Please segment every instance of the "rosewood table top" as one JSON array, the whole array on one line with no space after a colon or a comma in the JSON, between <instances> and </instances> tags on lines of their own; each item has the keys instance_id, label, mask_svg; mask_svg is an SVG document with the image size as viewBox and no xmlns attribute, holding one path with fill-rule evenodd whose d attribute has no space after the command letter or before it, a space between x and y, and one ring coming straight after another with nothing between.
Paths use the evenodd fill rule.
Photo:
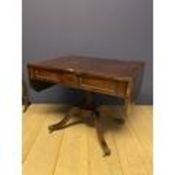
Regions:
<instances>
[{"instance_id":1,"label":"rosewood table top","mask_svg":"<svg viewBox=\"0 0 175 175\"><path fill-rule=\"evenodd\" d=\"M47 59L45 59L34 61L30 64L29 65L37 67L44 68L52 70L65 70L76 73L77 74L86 74L95 75L108 78L119 79L130 79L135 77L139 69L143 66L143 62L139 61L123 61L119 59L110 59L100 58L85 56L66 56L62 57Z\"/></svg>"}]
</instances>

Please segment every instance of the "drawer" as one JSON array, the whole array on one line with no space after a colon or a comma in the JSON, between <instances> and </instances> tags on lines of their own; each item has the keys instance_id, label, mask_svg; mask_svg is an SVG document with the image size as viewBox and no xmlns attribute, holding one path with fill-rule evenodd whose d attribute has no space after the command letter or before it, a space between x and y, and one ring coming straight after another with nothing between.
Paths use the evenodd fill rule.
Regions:
<instances>
[{"instance_id":1,"label":"drawer","mask_svg":"<svg viewBox=\"0 0 175 175\"><path fill-rule=\"evenodd\" d=\"M106 94L113 95L120 97L125 97L126 95L127 86L127 82L114 80L100 78L94 77L92 77L85 76L80 78L80 86L85 89L90 90L97 92Z\"/></svg>"},{"instance_id":2,"label":"drawer","mask_svg":"<svg viewBox=\"0 0 175 175\"><path fill-rule=\"evenodd\" d=\"M98 90L96 91L104 92L109 93L107 92L114 93L115 91L114 82L109 80L100 78L92 77L84 76L86 77L81 77L80 80L80 86L87 89Z\"/></svg>"},{"instance_id":3,"label":"drawer","mask_svg":"<svg viewBox=\"0 0 175 175\"><path fill-rule=\"evenodd\" d=\"M61 82L61 74L58 74L58 73L47 70L32 68L30 70L30 74L31 78L42 80L48 81L51 82Z\"/></svg>"},{"instance_id":4,"label":"drawer","mask_svg":"<svg viewBox=\"0 0 175 175\"><path fill-rule=\"evenodd\" d=\"M35 68L30 68L30 78L37 79L45 81L53 82L57 83L61 83L69 85L75 85L77 84L77 80L75 75L72 73L67 72L63 71L59 70L61 71L53 71L41 69Z\"/></svg>"}]
</instances>

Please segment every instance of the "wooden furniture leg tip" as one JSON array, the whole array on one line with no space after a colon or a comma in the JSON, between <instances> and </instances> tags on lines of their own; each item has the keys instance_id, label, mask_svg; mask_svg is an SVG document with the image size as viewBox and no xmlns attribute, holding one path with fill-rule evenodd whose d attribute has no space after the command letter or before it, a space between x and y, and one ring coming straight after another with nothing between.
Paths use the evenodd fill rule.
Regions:
<instances>
[{"instance_id":1,"label":"wooden furniture leg tip","mask_svg":"<svg viewBox=\"0 0 175 175\"><path fill-rule=\"evenodd\" d=\"M26 109L28 108L24 107L23 112L24 113L28 110Z\"/></svg>"},{"instance_id":2,"label":"wooden furniture leg tip","mask_svg":"<svg viewBox=\"0 0 175 175\"><path fill-rule=\"evenodd\" d=\"M50 135L54 130L52 126L49 126L48 128Z\"/></svg>"},{"instance_id":3,"label":"wooden furniture leg tip","mask_svg":"<svg viewBox=\"0 0 175 175\"><path fill-rule=\"evenodd\" d=\"M114 119L117 123L121 125L125 124L125 119L121 118L117 118L115 119Z\"/></svg>"},{"instance_id":4,"label":"wooden furniture leg tip","mask_svg":"<svg viewBox=\"0 0 175 175\"><path fill-rule=\"evenodd\" d=\"M108 148L104 150L103 158L104 157L112 155L111 154L111 150Z\"/></svg>"},{"instance_id":5,"label":"wooden furniture leg tip","mask_svg":"<svg viewBox=\"0 0 175 175\"><path fill-rule=\"evenodd\" d=\"M27 112L27 110L31 104L31 102L26 102L28 103L24 105L23 113Z\"/></svg>"},{"instance_id":6,"label":"wooden furniture leg tip","mask_svg":"<svg viewBox=\"0 0 175 175\"><path fill-rule=\"evenodd\" d=\"M51 133L55 131L63 128L70 118L70 116L68 113L62 120L55 124L51 125L48 127L49 133Z\"/></svg>"}]
</instances>

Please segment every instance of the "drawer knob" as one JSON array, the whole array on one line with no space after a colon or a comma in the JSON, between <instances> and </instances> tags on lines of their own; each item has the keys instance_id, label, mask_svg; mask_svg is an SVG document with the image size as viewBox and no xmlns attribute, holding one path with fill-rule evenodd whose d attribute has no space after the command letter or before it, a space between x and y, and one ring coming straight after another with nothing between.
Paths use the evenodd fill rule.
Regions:
<instances>
[{"instance_id":1,"label":"drawer knob","mask_svg":"<svg viewBox=\"0 0 175 175\"><path fill-rule=\"evenodd\" d=\"M74 72L74 69L72 68L68 68L68 71L73 72Z\"/></svg>"}]
</instances>

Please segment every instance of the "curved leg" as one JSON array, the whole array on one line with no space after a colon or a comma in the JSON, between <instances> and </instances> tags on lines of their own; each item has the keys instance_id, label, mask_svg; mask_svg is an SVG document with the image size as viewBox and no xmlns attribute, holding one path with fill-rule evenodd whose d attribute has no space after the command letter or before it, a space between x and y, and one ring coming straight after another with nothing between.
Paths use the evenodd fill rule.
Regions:
<instances>
[{"instance_id":1,"label":"curved leg","mask_svg":"<svg viewBox=\"0 0 175 175\"><path fill-rule=\"evenodd\" d=\"M67 123L71 116L69 114L65 114L67 115L59 122L55 124L49 126L48 128L50 133L51 133L56 130L58 130L64 127L65 124Z\"/></svg>"},{"instance_id":2,"label":"curved leg","mask_svg":"<svg viewBox=\"0 0 175 175\"><path fill-rule=\"evenodd\" d=\"M98 111L93 111L92 114L92 116L94 119L96 129L99 142L104 153L103 157L104 156L107 156L111 154L111 152L104 138L103 132L100 126L100 122L99 121L100 115Z\"/></svg>"},{"instance_id":3,"label":"curved leg","mask_svg":"<svg viewBox=\"0 0 175 175\"><path fill-rule=\"evenodd\" d=\"M26 100L24 104L23 114L24 113L25 113L30 105L31 105L31 102L28 100Z\"/></svg>"},{"instance_id":4,"label":"curved leg","mask_svg":"<svg viewBox=\"0 0 175 175\"><path fill-rule=\"evenodd\" d=\"M28 89L25 81L23 79L22 82L22 102L24 106L23 111L24 112L26 112L28 108L31 104L31 102L29 96Z\"/></svg>"}]
</instances>

